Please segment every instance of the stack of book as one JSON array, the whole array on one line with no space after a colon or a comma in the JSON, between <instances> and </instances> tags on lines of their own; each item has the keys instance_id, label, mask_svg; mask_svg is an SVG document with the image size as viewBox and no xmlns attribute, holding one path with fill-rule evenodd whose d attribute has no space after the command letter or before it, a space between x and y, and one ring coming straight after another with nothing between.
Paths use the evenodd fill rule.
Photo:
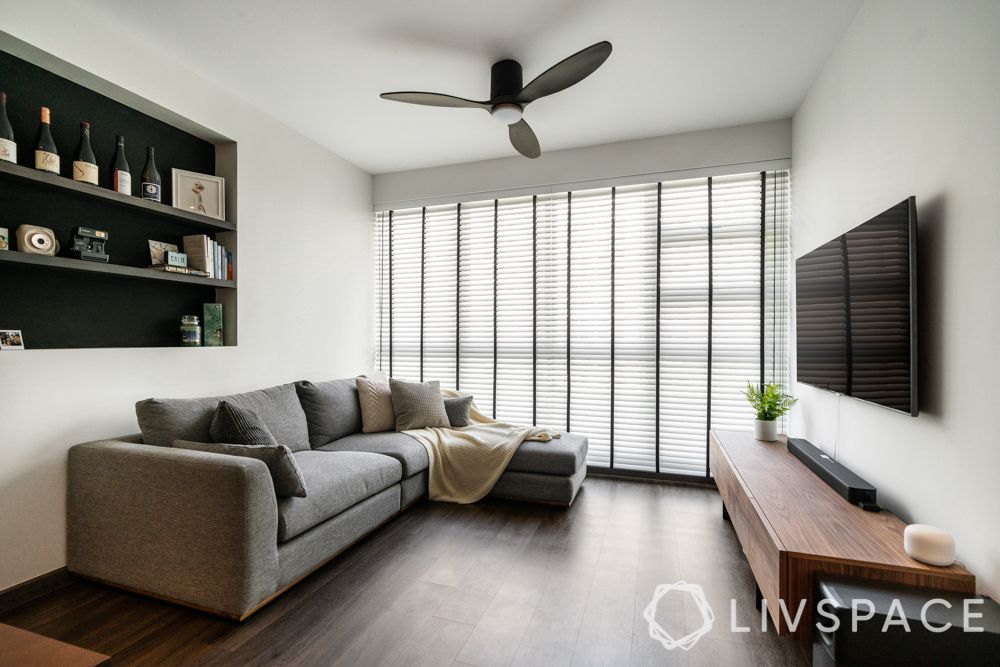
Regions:
<instances>
[{"instance_id":1,"label":"stack of book","mask_svg":"<svg viewBox=\"0 0 1000 667\"><path fill-rule=\"evenodd\" d=\"M205 235L191 235L183 237L183 250L188 256L188 267L196 270L203 271L210 277L225 280L232 280L234 272L233 267L233 257L231 252L214 240Z\"/></svg>"}]
</instances>

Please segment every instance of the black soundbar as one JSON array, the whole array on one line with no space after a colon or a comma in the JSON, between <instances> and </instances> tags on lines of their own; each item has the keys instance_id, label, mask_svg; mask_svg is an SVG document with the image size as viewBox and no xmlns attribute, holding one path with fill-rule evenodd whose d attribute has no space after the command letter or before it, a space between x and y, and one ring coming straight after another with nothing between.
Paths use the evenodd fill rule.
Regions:
<instances>
[{"instance_id":1,"label":"black soundbar","mask_svg":"<svg viewBox=\"0 0 1000 667\"><path fill-rule=\"evenodd\" d=\"M788 450L800 460L813 472L852 504L856 504L869 511L877 511L877 489L805 439L795 438L788 438Z\"/></svg>"}]
</instances>

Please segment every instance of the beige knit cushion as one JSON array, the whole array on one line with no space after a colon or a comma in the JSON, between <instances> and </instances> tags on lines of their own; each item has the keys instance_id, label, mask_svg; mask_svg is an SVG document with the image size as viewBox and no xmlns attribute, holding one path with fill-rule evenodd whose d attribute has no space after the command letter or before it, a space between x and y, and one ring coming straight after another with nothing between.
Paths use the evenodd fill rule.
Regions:
<instances>
[{"instance_id":1,"label":"beige knit cushion","mask_svg":"<svg viewBox=\"0 0 1000 667\"><path fill-rule=\"evenodd\" d=\"M407 382L390 378L391 399L395 417L395 427L397 431L427 428L451 428L440 389L440 383L436 381L421 383Z\"/></svg>"},{"instance_id":2,"label":"beige knit cushion","mask_svg":"<svg viewBox=\"0 0 1000 667\"><path fill-rule=\"evenodd\" d=\"M393 430L395 426L395 420L389 384L359 375L356 379L364 433L373 433Z\"/></svg>"}]
</instances>

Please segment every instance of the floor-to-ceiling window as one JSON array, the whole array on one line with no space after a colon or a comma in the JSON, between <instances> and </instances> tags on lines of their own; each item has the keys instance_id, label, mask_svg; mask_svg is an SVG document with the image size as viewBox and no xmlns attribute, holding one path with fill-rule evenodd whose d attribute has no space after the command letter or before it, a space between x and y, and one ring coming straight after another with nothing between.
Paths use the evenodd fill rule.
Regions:
<instances>
[{"instance_id":1,"label":"floor-to-ceiling window","mask_svg":"<svg viewBox=\"0 0 1000 667\"><path fill-rule=\"evenodd\" d=\"M432 380L474 395L479 410L500 420L577 431L590 437L589 466L695 476L707 476L707 434L710 427L746 429L753 416L741 393L748 382L787 382L788 172L770 171L383 211L375 216L375 364L381 370L403 379Z\"/></svg>"}]
</instances>

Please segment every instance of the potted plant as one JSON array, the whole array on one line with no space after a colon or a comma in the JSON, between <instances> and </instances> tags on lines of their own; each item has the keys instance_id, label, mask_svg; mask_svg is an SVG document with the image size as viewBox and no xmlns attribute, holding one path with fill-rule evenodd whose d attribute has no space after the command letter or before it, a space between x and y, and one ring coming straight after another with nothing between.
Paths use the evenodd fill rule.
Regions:
<instances>
[{"instance_id":1,"label":"potted plant","mask_svg":"<svg viewBox=\"0 0 1000 667\"><path fill-rule=\"evenodd\" d=\"M797 401L795 397L784 393L779 384L767 384L759 387L749 383L744 393L748 401L755 411L756 417L754 424L754 435L756 439L770 442L777 440L777 420L788 412Z\"/></svg>"}]
</instances>

